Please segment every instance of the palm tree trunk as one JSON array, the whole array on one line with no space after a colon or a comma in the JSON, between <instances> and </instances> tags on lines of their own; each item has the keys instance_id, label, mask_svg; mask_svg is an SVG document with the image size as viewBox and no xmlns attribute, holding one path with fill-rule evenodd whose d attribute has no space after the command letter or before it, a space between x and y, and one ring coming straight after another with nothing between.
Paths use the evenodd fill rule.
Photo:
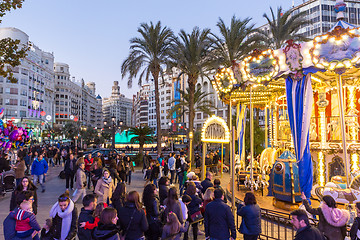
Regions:
<instances>
[{"instance_id":1,"label":"palm tree trunk","mask_svg":"<svg viewBox=\"0 0 360 240\"><path fill-rule=\"evenodd\" d=\"M188 154L190 161L190 166L191 166L193 158L193 154L194 152L192 151L193 147L193 136L194 120L195 114L194 103L195 85L195 81L198 79L189 78L189 121L188 136L190 140Z\"/></svg>"},{"instance_id":2,"label":"palm tree trunk","mask_svg":"<svg viewBox=\"0 0 360 240\"><path fill-rule=\"evenodd\" d=\"M144 160L143 159L143 149L144 143L139 143L139 149L140 161Z\"/></svg>"},{"instance_id":3,"label":"palm tree trunk","mask_svg":"<svg viewBox=\"0 0 360 240\"><path fill-rule=\"evenodd\" d=\"M157 153L160 154L161 154L161 142L162 136L161 127L160 108L159 88L158 78L159 72L156 72L152 73L153 77L154 77L155 91L155 99L156 113L157 131Z\"/></svg>"}]
</instances>

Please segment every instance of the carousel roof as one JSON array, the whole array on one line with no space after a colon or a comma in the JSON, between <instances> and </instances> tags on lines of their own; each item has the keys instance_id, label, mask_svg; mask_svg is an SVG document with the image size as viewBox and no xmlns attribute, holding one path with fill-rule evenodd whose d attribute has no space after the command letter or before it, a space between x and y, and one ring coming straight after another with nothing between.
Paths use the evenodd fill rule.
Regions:
<instances>
[{"instance_id":1,"label":"carousel roof","mask_svg":"<svg viewBox=\"0 0 360 240\"><path fill-rule=\"evenodd\" d=\"M342 20L337 21L336 24L327 32L333 32L331 31L335 30L336 27L340 27L344 29L352 29L357 27L353 25L346 22Z\"/></svg>"}]
</instances>

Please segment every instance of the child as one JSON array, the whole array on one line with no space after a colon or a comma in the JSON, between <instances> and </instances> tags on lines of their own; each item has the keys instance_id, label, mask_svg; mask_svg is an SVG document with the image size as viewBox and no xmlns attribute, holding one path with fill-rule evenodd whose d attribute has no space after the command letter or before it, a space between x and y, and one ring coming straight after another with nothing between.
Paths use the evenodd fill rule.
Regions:
<instances>
[{"instance_id":1,"label":"child","mask_svg":"<svg viewBox=\"0 0 360 240\"><path fill-rule=\"evenodd\" d=\"M109 206L105 203L98 203L96 206L95 210L93 215L94 215L95 220L94 223L86 222L81 222L79 226L85 229L91 229L91 230L98 226L98 224L100 220L100 216L103 210Z\"/></svg>"},{"instance_id":2,"label":"child","mask_svg":"<svg viewBox=\"0 0 360 240\"><path fill-rule=\"evenodd\" d=\"M43 240L52 240L53 238L51 234L50 229L52 226L52 220L50 219L46 219L45 224L42 229L41 231L41 235L40 239Z\"/></svg>"},{"instance_id":3,"label":"child","mask_svg":"<svg viewBox=\"0 0 360 240\"><path fill-rule=\"evenodd\" d=\"M189 223L187 222L185 222L184 226L180 224L180 223L175 213L171 212L170 212L167 217L167 222L163 229L162 236L161 240L162 239L180 240L181 238L181 233L186 231L188 227Z\"/></svg>"},{"instance_id":4,"label":"child","mask_svg":"<svg viewBox=\"0 0 360 240\"><path fill-rule=\"evenodd\" d=\"M24 201L20 204L20 208L15 212L11 212L11 217L15 219L16 221L15 229L16 231L16 237L21 238L27 238L31 236L32 236L33 239L38 240L39 238L37 234L37 232L41 229L32 210L32 202L30 201Z\"/></svg>"}]
</instances>

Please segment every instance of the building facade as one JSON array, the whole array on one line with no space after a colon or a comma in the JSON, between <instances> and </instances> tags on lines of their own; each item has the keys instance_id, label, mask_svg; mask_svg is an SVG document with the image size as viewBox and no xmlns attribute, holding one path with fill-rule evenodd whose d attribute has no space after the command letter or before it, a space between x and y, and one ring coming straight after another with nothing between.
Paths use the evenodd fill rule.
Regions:
<instances>
[{"instance_id":1,"label":"building facade","mask_svg":"<svg viewBox=\"0 0 360 240\"><path fill-rule=\"evenodd\" d=\"M113 115L115 118L117 123L121 121L124 126L132 126L132 119L131 121L132 114L133 100L127 98L122 94L120 92L120 88L119 83L118 81L114 81L114 85L112 87L112 92L110 97L108 98L103 98L102 104L103 114L103 120L109 123L111 122Z\"/></svg>"},{"instance_id":2,"label":"building facade","mask_svg":"<svg viewBox=\"0 0 360 240\"><path fill-rule=\"evenodd\" d=\"M144 84L136 95L133 95L133 99L132 120L132 126L142 126L149 125L148 117L149 113L149 100L150 84Z\"/></svg>"},{"instance_id":3,"label":"building facade","mask_svg":"<svg viewBox=\"0 0 360 240\"><path fill-rule=\"evenodd\" d=\"M48 126L51 127L55 117L54 100L55 96L54 81L54 72L53 68L54 62L54 54L43 51L33 43L28 51L26 57L22 60L20 65L12 69L13 74L17 81L13 83L8 79L0 77L0 91L1 95L0 102L0 107L4 109L4 120L12 119L20 126L32 129L35 137L40 137L40 131ZM19 39L21 45L26 45L29 41L29 36L21 30L14 28L0 28L0 39L6 38Z\"/></svg>"}]
</instances>

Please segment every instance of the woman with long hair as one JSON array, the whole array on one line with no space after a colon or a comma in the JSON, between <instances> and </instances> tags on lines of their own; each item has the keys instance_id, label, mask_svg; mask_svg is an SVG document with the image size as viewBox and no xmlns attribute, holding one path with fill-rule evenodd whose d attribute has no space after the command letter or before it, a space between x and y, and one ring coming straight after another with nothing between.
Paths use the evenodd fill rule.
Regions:
<instances>
[{"instance_id":1,"label":"woman with long hair","mask_svg":"<svg viewBox=\"0 0 360 240\"><path fill-rule=\"evenodd\" d=\"M261 210L257 203L255 196L252 192L247 192L245 195L244 201L245 205L240 204L238 205L237 214L242 217L242 222L240 228L240 233L242 233L244 237L244 240L254 240L258 239L259 235L261 232Z\"/></svg>"},{"instance_id":2,"label":"woman with long hair","mask_svg":"<svg viewBox=\"0 0 360 240\"><path fill-rule=\"evenodd\" d=\"M30 178L25 176L21 179L20 184L18 184L16 188L12 193L11 199L10 202L10 211L12 211L17 207L16 198L19 193L26 191L31 191L34 198L34 200L32 205L33 209L33 212L36 216L37 212L38 201L37 196L37 188L33 183Z\"/></svg>"},{"instance_id":3,"label":"woman with long hair","mask_svg":"<svg viewBox=\"0 0 360 240\"><path fill-rule=\"evenodd\" d=\"M318 229L330 240L344 239L346 235L346 224L350 217L350 213L346 210L337 208L336 202L331 196L327 195L323 196L322 201L319 208L312 208L309 204L304 193L303 192L301 196L303 204L308 212L314 215L318 215L319 217Z\"/></svg>"},{"instance_id":4,"label":"woman with long hair","mask_svg":"<svg viewBox=\"0 0 360 240\"><path fill-rule=\"evenodd\" d=\"M54 238L55 239L64 240L73 239L76 237L78 224L77 223L78 216L77 215L77 210L73 201L70 199L68 190L64 194L60 195L57 202L53 206L50 211L50 217L52 217L52 222L53 224L50 230Z\"/></svg>"},{"instance_id":5,"label":"woman with long hair","mask_svg":"<svg viewBox=\"0 0 360 240\"><path fill-rule=\"evenodd\" d=\"M208 187L205 192L203 197L204 201L202 206L201 208L201 212L204 213L205 211L206 205L212 201L214 200L214 194L215 188L211 187Z\"/></svg>"},{"instance_id":6,"label":"woman with long hair","mask_svg":"<svg viewBox=\"0 0 360 240\"><path fill-rule=\"evenodd\" d=\"M164 205L164 200L167 198L169 187L170 182L168 177L164 176L160 178L158 183L159 185L159 193L160 205Z\"/></svg>"},{"instance_id":7,"label":"woman with long hair","mask_svg":"<svg viewBox=\"0 0 360 240\"><path fill-rule=\"evenodd\" d=\"M157 239L161 237L161 226L159 208L159 202L156 196L157 191L155 185L153 184L149 184L145 186L143 193L143 203L146 209L146 214L149 225L149 229L146 233L146 238L151 240L153 239Z\"/></svg>"},{"instance_id":8,"label":"woman with long hair","mask_svg":"<svg viewBox=\"0 0 360 240\"><path fill-rule=\"evenodd\" d=\"M179 201L176 188L175 187L171 187L168 192L167 198L164 200L164 204L166 207L164 211L165 211L165 216L171 212L175 213L181 225L184 221L182 211L181 204ZM165 221L167 220L165 219L164 219Z\"/></svg>"},{"instance_id":9,"label":"woman with long hair","mask_svg":"<svg viewBox=\"0 0 360 240\"><path fill-rule=\"evenodd\" d=\"M92 235L93 239L98 240L111 240L120 239L119 230L116 225L118 220L116 209L109 207L103 210L100 215L99 222L98 226L94 229L94 231Z\"/></svg>"},{"instance_id":10,"label":"woman with long hair","mask_svg":"<svg viewBox=\"0 0 360 240\"><path fill-rule=\"evenodd\" d=\"M125 204L119 217L118 223L120 227L122 234L126 240L134 240L144 238L144 234L148 229L148 223L146 218L145 213L140 202L139 192L134 191L130 191L127 196Z\"/></svg>"},{"instance_id":11,"label":"woman with long hair","mask_svg":"<svg viewBox=\"0 0 360 240\"><path fill-rule=\"evenodd\" d=\"M197 240L197 238L198 232L202 234L202 232L199 232L198 226L198 222L192 223L193 221L194 220L190 217L194 214L200 211L200 206L202 202L202 200L198 197L197 193L197 189L195 185L195 183L190 181L191 182L188 182L187 188L185 194L189 195L191 197L191 201L188 205L189 217L188 219L192 227L193 235L193 239L196 240ZM188 238L188 230L184 235L184 240L187 240Z\"/></svg>"},{"instance_id":12,"label":"woman with long hair","mask_svg":"<svg viewBox=\"0 0 360 240\"><path fill-rule=\"evenodd\" d=\"M186 231L188 225L187 223L184 227L182 224L181 225L175 213L171 212L168 214L167 215L166 223L164 226L161 239L163 240L167 239L168 240L180 240L181 238L181 233Z\"/></svg>"},{"instance_id":13,"label":"woman with long hair","mask_svg":"<svg viewBox=\"0 0 360 240\"><path fill-rule=\"evenodd\" d=\"M97 194L99 203L100 202L103 202L109 204L111 203L111 200L112 194L115 188L111 177L110 174L109 170L105 169L103 172L102 178L100 178L97 182L94 192Z\"/></svg>"},{"instance_id":14,"label":"woman with long hair","mask_svg":"<svg viewBox=\"0 0 360 240\"><path fill-rule=\"evenodd\" d=\"M91 179L93 186L95 186L97 185L97 181L102 177L103 170L103 166L101 161L102 160L98 158L94 158L94 162L92 166L90 167L91 175Z\"/></svg>"},{"instance_id":15,"label":"woman with long hair","mask_svg":"<svg viewBox=\"0 0 360 240\"><path fill-rule=\"evenodd\" d=\"M117 185L114 192L113 192L111 200L112 202L112 206L117 210L118 216L119 216L125 203L126 197L126 184L123 182L121 182L117 184Z\"/></svg>"}]
</instances>

